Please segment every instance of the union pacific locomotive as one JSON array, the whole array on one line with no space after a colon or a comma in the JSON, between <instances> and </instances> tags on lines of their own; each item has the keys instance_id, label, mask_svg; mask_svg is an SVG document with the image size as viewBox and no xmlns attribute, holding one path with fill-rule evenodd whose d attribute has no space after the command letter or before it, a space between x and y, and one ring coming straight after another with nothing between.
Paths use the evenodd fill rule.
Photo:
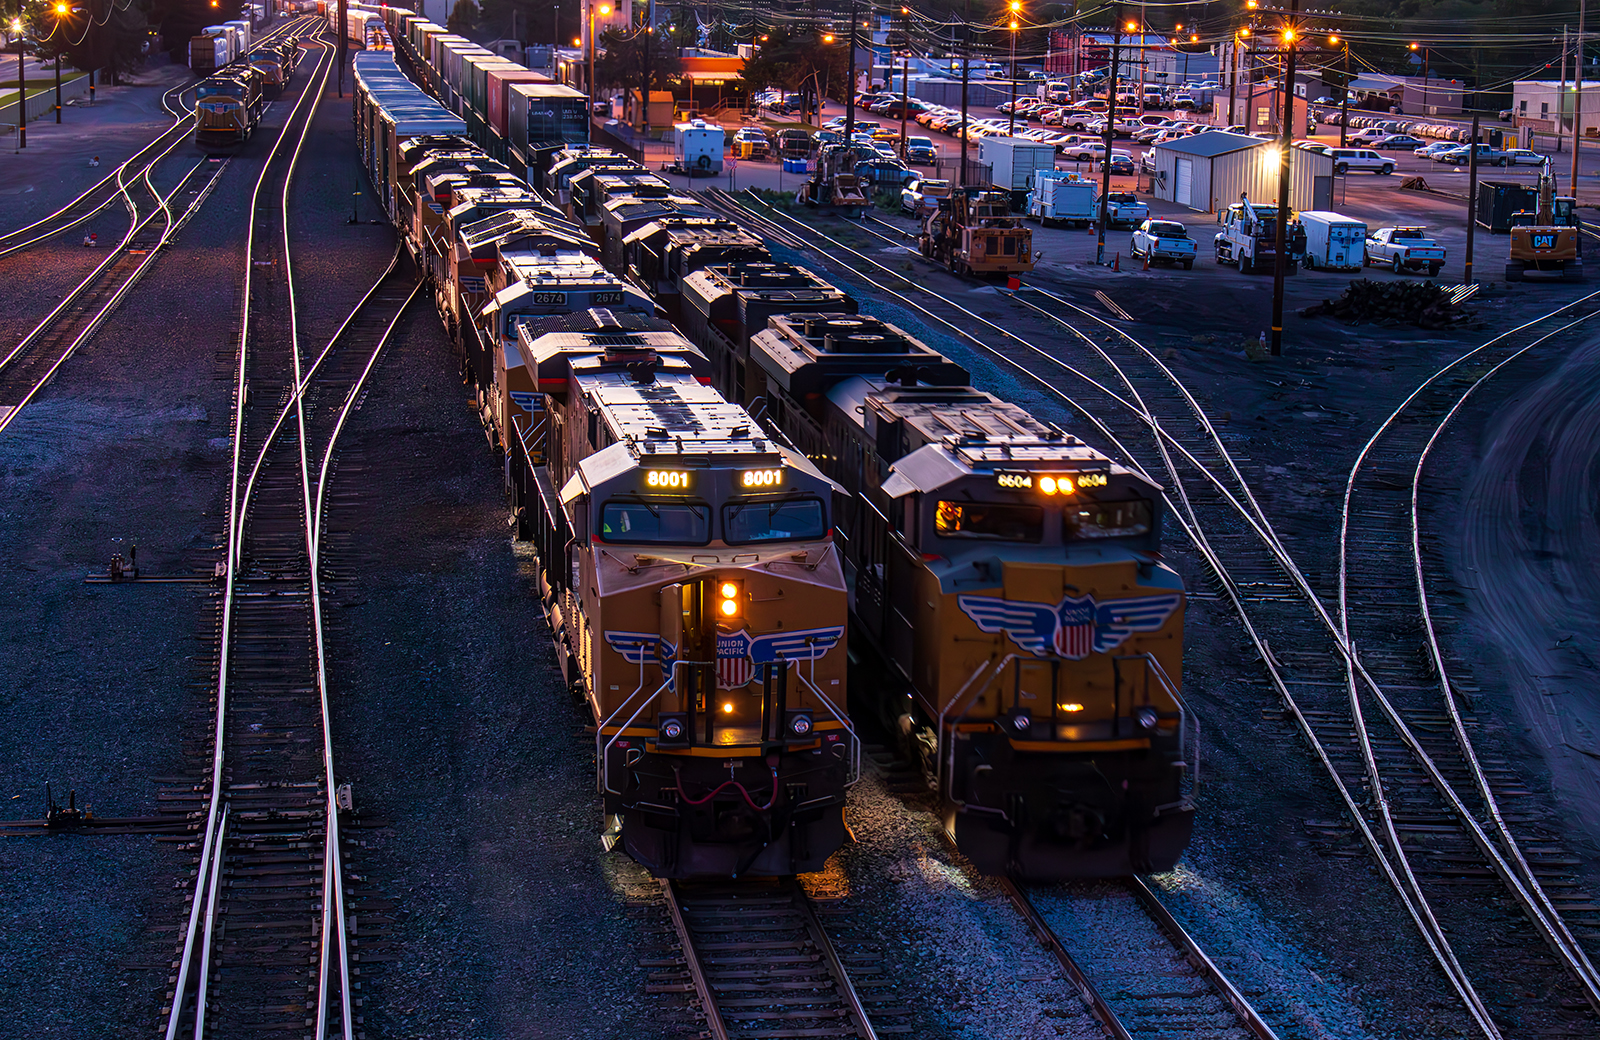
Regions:
<instances>
[{"instance_id":1,"label":"union pacific locomotive","mask_svg":"<svg viewBox=\"0 0 1600 1040\"><path fill-rule=\"evenodd\" d=\"M439 28L400 8L382 9L396 52L357 55L355 105L362 160L413 253L433 278L436 299L503 465L518 537L532 541L560 664L594 714L597 775L611 841L662 877L816 870L843 839L843 799L859 773L859 742L845 709L847 631L876 648L893 679L851 691L856 710L881 716L938 788L947 829L981 869L1039 879L1105 876L1171 867L1190 837L1198 725L1181 698L1183 584L1159 556L1163 506L1156 487L1069 435L970 385L969 373L807 269L775 262L756 236L623 157L587 145L562 119L500 128L491 114L539 85L488 75L485 94L471 84L493 57L462 52ZM435 105L396 65L397 57L456 111Z\"/></svg>"}]
</instances>

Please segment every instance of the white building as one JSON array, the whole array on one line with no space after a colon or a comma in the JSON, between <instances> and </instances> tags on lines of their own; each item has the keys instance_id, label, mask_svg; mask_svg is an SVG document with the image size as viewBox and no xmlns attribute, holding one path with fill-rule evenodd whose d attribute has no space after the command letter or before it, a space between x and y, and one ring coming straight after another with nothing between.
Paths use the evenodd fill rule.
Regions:
<instances>
[{"instance_id":1,"label":"white building","mask_svg":"<svg viewBox=\"0 0 1600 1040\"><path fill-rule=\"evenodd\" d=\"M1277 203L1282 152L1280 143L1223 131L1209 131L1163 143L1154 147L1156 197L1202 212L1218 212L1247 194L1253 203ZM1290 147L1290 207L1295 210L1329 209L1332 205L1333 159L1328 155Z\"/></svg>"},{"instance_id":2,"label":"white building","mask_svg":"<svg viewBox=\"0 0 1600 1040\"><path fill-rule=\"evenodd\" d=\"M1545 80L1541 81L1515 81L1513 91L1512 117L1515 125L1529 127L1536 131L1551 133L1560 131L1571 132L1577 94L1571 81ZM1581 118L1586 133L1592 128L1600 127L1600 83L1585 80L1582 91ZM1560 127L1556 126L1559 115Z\"/></svg>"}]
</instances>

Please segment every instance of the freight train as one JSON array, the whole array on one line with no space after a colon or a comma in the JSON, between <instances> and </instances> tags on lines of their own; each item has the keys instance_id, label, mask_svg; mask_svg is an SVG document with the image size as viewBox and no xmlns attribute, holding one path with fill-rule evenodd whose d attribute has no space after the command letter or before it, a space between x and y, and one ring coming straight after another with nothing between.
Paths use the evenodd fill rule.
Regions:
<instances>
[{"instance_id":1,"label":"freight train","mask_svg":"<svg viewBox=\"0 0 1600 1040\"><path fill-rule=\"evenodd\" d=\"M397 7L384 10L397 53L357 55L355 105L362 162L433 289L504 471L516 534L536 548L539 588L563 671L592 710L607 836L661 877L815 870L842 840L844 794L859 775L860 742L847 708L880 718L925 768L956 846L984 870L1044 880L1170 869L1191 835L1199 724L1182 699L1183 582L1161 559L1162 497L1147 480L1024 410L971 386L967 371L902 330L861 312L858 301L811 270L775 261L758 238L623 156L590 147L554 118L508 135L487 117L492 95L472 96L468 60L442 72L438 28ZM885 674L846 693L847 637L876 649ZM433 93L465 100L465 115L428 100ZM426 92L399 70L408 62Z\"/></svg>"}]
</instances>

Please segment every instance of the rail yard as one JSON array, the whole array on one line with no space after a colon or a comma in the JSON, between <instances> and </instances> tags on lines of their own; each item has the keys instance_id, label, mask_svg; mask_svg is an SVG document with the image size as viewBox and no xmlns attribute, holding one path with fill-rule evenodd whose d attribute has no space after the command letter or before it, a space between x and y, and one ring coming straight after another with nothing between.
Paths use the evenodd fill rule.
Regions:
<instances>
[{"instance_id":1,"label":"rail yard","mask_svg":"<svg viewBox=\"0 0 1600 1040\"><path fill-rule=\"evenodd\" d=\"M0 320L0 536L13 565L0 655L10 813L0 814L1 1036L946 1037L1591 1037L1600 1034L1600 833L1592 672L1593 441L1600 296L1550 251L1584 239L1586 215L1538 180L1517 236L1530 278L1463 280L1455 189L1392 195L1399 230L1426 211L1449 255L1436 328L1293 314L1365 273L1296 272L1281 357L1266 353L1265 277L1218 265L1203 241L1196 266L1088 261L1093 233L1026 222L1001 190L957 191L925 216L875 206L841 145L805 180L692 178L600 146L586 95L504 61L407 8L353 4L277 14L231 55L226 32L196 37L217 68L107 95L97 168L37 131L62 177L19 150L0 169L35 197L0 195L0 276L18 287ZM1396 307L1405 256L1371 277ZM1230 248L1267 248L1252 208Z\"/></svg>"}]
</instances>

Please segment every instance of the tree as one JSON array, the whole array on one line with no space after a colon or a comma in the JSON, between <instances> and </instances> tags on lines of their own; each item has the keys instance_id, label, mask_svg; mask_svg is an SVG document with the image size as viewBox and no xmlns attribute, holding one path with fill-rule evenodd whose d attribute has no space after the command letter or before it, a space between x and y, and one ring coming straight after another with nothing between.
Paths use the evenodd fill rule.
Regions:
<instances>
[{"instance_id":1,"label":"tree","mask_svg":"<svg viewBox=\"0 0 1600 1040\"><path fill-rule=\"evenodd\" d=\"M38 42L38 55L42 61L52 62L57 55L77 69L106 71L111 85L117 84L119 74L129 72L143 64L149 39L148 4L137 1L122 6L109 0L61 0L69 5L67 13L58 18L55 0L49 4L37 5L27 16L29 32Z\"/></svg>"},{"instance_id":2,"label":"tree","mask_svg":"<svg viewBox=\"0 0 1600 1040\"><path fill-rule=\"evenodd\" d=\"M446 29L451 33L464 35L477 24L479 17L479 10L474 0L456 0L447 19Z\"/></svg>"},{"instance_id":3,"label":"tree","mask_svg":"<svg viewBox=\"0 0 1600 1040\"><path fill-rule=\"evenodd\" d=\"M801 93L807 102L807 108L815 107L815 99L827 92L848 89L848 47L837 38L828 43L831 33L807 26L774 27L766 34L769 39L757 45L755 56L745 62L741 74L747 90L753 93L769 87L780 87L788 91Z\"/></svg>"},{"instance_id":4,"label":"tree","mask_svg":"<svg viewBox=\"0 0 1600 1040\"><path fill-rule=\"evenodd\" d=\"M644 33L640 30L626 31L612 27L601 33L596 41L605 52L595 57L595 75L597 83L603 87L619 87L626 90L641 88L644 72ZM661 39L652 39L650 51L651 91L671 90L682 76L683 64L675 46L663 46Z\"/></svg>"}]
</instances>

